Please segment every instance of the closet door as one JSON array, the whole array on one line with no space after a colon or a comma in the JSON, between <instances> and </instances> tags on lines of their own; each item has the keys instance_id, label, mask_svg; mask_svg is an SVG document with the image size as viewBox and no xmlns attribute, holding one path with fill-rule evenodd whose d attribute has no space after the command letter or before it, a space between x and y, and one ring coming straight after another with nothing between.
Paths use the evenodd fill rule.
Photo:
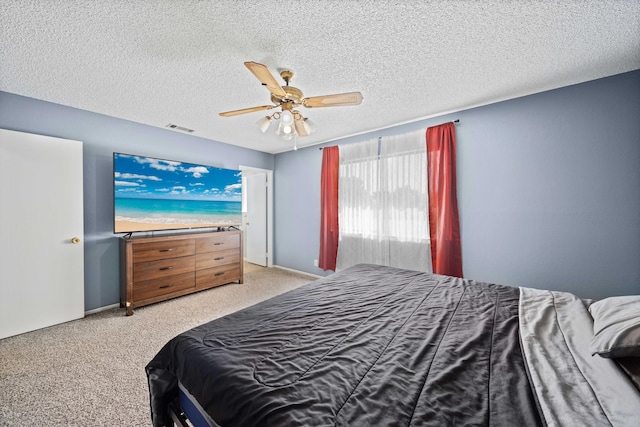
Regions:
<instances>
[{"instance_id":1,"label":"closet door","mask_svg":"<svg viewBox=\"0 0 640 427\"><path fill-rule=\"evenodd\" d=\"M0 271L0 339L79 318L84 317L84 283L82 142L0 129Z\"/></svg>"}]
</instances>

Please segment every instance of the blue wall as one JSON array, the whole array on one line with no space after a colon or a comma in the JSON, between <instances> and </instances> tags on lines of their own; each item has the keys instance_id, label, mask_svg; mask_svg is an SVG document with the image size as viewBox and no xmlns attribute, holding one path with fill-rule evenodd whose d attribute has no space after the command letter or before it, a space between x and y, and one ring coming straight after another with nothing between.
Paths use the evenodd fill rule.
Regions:
<instances>
[{"instance_id":1,"label":"blue wall","mask_svg":"<svg viewBox=\"0 0 640 427\"><path fill-rule=\"evenodd\" d=\"M583 297L599 297L640 292L640 70L629 73L473 109L327 144L343 144L383 135L398 134L458 119L458 186L464 269L467 278L506 284L571 291ZM278 265L316 274L328 274L313 266L313 260L318 258L320 175L321 151L314 147L272 155L55 104L0 92L0 128L84 141L85 309L89 310L119 302L118 252L117 237L112 234L112 152L119 151L232 168L242 165L274 170L275 198L274 262Z\"/></svg>"},{"instance_id":2,"label":"blue wall","mask_svg":"<svg viewBox=\"0 0 640 427\"><path fill-rule=\"evenodd\" d=\"M467 278L511 285L569 291L583 297L593 298L632 293L640 294L640 70L464 111L458 113L333 142L325 145L343 144L389 134L399 134L457 119L457 155L458 188L464 273ZM319 238L319 212L321 151L316 147L275 155L275 264L322 275L326 273L313 266L313 260L318 258Z\"/></svg>"},{"instance_id":3,"label":"blue wall","mask_svg":"<svg viewBox=\"0 0 640 427\"><path fill-rule=\"evenodd\" d=\"M124 120L20 96L0 91L0 128L83 141L84 193L85 293L85 309L90 310L119 302L119 259L118 236L113 234L113 186L112 153L115 151L236 169L241 165L273 170L274 155L237 147L165 129L148 126Z\"/></svg>"}]
</instances>

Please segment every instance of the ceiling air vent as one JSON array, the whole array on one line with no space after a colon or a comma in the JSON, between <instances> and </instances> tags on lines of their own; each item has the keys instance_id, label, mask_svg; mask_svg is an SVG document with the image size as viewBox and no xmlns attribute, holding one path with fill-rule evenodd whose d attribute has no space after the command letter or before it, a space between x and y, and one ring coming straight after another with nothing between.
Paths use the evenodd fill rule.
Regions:
<instances>
[{"instance_id":1,"label":"ceiling air vent","mask_svg":"<svg viewBox=\"0 0 640 427\"><path fill-rule=\"evenodd\" d=\"M180 131L188 133L193 133L194 131L195 130L191 129L177 125L170 123L165 126L165 127Z\"/></svg>"}]
</instances>

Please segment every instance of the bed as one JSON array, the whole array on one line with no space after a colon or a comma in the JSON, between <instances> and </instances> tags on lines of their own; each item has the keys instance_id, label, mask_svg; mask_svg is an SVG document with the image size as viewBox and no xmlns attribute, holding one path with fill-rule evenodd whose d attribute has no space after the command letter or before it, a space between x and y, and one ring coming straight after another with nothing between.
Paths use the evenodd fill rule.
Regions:
<instances>
[{"instance_id":1,"label":"bed","mask_svg":"<svg viewBox=\"0 0 640 427\"><path fill-rule=\"evenodd\" d=\"M625 301L626 330L616 321L617 334L613 339L604 332L596 341L594 313L604 316L599 325L610 331L606 324L618 310L616 300L597 306L567 293L518 288L388 267L361 264L320 279L289 292L185 332L170 340L147 365L152 421L156 427L189 421L191 425L234 426L409 426L486 426L602 425L625 426L640 421L640 393L634 382L634 363L624 367L617 360L637 360L640 299Z\"/></svg>"}]
</instances>

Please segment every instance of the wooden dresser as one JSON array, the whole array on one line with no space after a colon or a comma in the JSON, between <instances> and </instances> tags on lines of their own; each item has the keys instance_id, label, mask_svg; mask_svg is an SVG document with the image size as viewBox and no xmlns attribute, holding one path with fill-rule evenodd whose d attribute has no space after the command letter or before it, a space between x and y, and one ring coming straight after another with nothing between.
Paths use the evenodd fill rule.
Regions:
<instances>
[{"instance_id":1,"label":"wooden dresser","mask_svg":"<svg viewBox=\"0 0 640 427\"><path fill-rule=\"evenodd\" d=\"M243 252L241 231L231 230L199 233L174 234L151 237L121 237L120 242L120 306L126 308L126 315L132 315L135 308L236 281L243 284Z\"/></svg>"}]
</instances>

